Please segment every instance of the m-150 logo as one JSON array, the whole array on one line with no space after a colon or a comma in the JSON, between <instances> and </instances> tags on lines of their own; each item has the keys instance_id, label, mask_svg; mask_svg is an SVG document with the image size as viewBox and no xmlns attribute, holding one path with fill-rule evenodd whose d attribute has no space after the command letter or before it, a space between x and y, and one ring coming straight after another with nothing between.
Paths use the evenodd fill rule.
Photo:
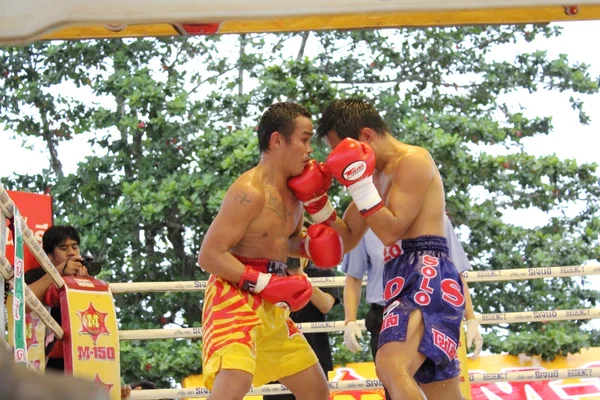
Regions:
<instances>
[{"instance_id":1,"label":"m-150 logo","mask_svg":"<svg viewBox=\"0 0 600 400\"><path fill-rule=\"evenodd\" d=\"M81 321L82 326L79 335L87 334L90 335L95 346L100 335L111 335L106 326L106 318L108 313L99 312L94 307L91 301L87 309L83 311L77 311L77 314Z\"/></svg>"}]
</instances>

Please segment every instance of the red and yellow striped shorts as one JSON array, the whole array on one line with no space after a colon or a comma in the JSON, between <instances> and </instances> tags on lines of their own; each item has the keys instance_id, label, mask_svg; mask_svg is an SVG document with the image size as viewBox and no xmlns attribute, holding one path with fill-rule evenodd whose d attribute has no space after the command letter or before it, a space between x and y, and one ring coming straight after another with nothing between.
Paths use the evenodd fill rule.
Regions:
<instances>
[{"instance_id":1,"label":"red and yellow striped shorts","mask_svg":"<svg viewBox=\"0 0 600 400\"><path fill-rule=\"evenodd\" d=\"M245 371L253 375L253 386L259 386L302 371L317 363L318 359L303 335L289 317L289 311L262 300L261 296L238 289L236 285L215 276L211 275L206 289L203 310L203 374L206 387L211 390L216 376L221 369L232 369Z\"/></svg>"}]
</instances>

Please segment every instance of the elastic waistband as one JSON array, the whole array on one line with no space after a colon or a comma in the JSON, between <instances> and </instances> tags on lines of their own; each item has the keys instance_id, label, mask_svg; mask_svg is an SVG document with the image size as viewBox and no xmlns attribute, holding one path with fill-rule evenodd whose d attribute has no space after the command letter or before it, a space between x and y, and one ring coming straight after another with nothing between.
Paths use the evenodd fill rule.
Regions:
<instances>
[{"instance_id":1,"label":"elastic waistband","mask_svg":"<svg viewBox=\"0 0 600 400\"><path fill-rule=\"evenodd\" d=\"M432 236L420 236L414 239L408 239L402 240L401 245L403 252L426 251L435 251L442 252L448 255L449 251L447 241L445 237L430 235Z\"/></svg>"},{"instance_id":2,"label":"elastic waistband","mask_svg":"<svg viewBox=\"0 0 600 400\"><path fill-rule=\"evenodd\" d=\"M274 261L266 259L243 257L245 256L234 255L239 261L246 265L263 273L270 273L278 275L285 276L286 274L287 266L285 263L278 261Z\"/></svg>"}]
</instances>

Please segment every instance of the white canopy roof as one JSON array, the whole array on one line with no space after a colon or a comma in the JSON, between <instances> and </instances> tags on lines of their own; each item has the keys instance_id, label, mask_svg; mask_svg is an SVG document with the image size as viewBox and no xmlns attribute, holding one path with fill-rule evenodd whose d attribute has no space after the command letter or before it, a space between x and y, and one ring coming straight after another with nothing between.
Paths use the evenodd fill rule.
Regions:
<instances>
[{"instance_id":1,"label":"white canopy roof","mask_svg":"<svg viewBox=\"0 0 600 400\"><path fill-rule=\"evenodd\" d=\"M600 19L600 0L580 0L577 5L564 6L564 0L304 0L299 2L264 0L0 0L0 45L20 44L42 39L67 39L113 37L177 35L225 33L266 32L383 27L546 22L555 21Z\"/></svg>"}]
</instances>

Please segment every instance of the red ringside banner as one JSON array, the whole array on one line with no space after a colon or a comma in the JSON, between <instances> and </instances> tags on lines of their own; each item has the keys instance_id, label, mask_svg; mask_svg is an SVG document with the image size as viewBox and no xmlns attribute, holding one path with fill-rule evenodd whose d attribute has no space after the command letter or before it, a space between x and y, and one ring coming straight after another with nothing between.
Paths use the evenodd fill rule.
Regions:
<instances>
[{"instance_id":1,"label":"red ringside banner","mask_svg":"<svg viewBox=\"0 0 600 400\"><path fill-rule=\"evenodd\" d=\"M33 232L36 239L41 244L43 233L53 224L52 203L52 196L16 191L7 191L15 205L19 210L22 217ZM38 262L30 251L25 247L24 259L25 263L25 270L39 266ZM8 236L6 250L6 257L12 264L14 257L14 248L12 235L9 231Z\"/></svg>"}]
</instances>

